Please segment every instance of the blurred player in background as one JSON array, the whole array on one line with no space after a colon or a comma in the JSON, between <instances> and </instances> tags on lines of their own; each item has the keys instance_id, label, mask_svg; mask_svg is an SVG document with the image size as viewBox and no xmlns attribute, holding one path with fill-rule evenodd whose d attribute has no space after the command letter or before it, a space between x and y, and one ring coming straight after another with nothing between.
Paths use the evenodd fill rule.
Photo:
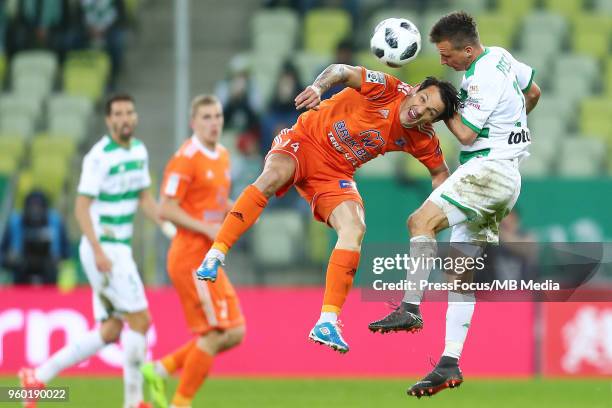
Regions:
<instances>
[{"instance_id":1,"label":"blurred player in background","mask_svg":"<svg viewBox=\"0 0 612 408\"><path fill-rule=\"evenodd\" d=\"M167 407L164 386L164 378L182 369L178 387L172 401L172 407L189 407L197 391L207 376L215 355L239 345L245 335L245 323L235 291L226 274L220 268L217 283L199 281L195 274L201 260L202 253L209 250L218 231L219 227L231 205L229 200L230 184L230 163L228 151L218 143L223 129L224 120L222 107L218 99L211 95L200 95L193 100L191 110L191 125L194 135L184 143L171 159L166 167L162 188L161 216L178 227L178 232L172 241L168 254L167 264L169 275L179 295L188 325L196 337L180 348L157 361L145 364L142 369L151 390L154 402L159 407Z\"/></svg>"},{"instance_id":2,"label":"blurred player in background","mask_svg":"<svg viewBox=\"0 0 612 408\"><path fill-rule=\"evenodd\" d=\"M254 183L245 189L225 220L212 248L207 254L198 273L198 278L213 281L217 278L217 268L223 263L227 252L239 238L257 219L273 194L281 197L292 185L310 203L315 220L329 224L337 233L338 239L328 264L322 310L318 321L308 335L311 340L343 353L350 349L342 337L337 319L350 289L359 263L361 244L365 229L363 203L352 177L356 169L370 160L389 151L404 151L413 155L430 170L434 189L447 178L449 173L431 122L440 119L449 119L456 111L458 101L456 90L451 84L430 77L418 86L412 87L389 75L343 64L333 64L324 70L315 81L295 98L296 109L311 109L301 115L293 128L283 130L275 139L267 158L263 172ZM321 94L340 82L348 87L328 100L321 102Z\"/></svg>"},{"instance_id":3,"label":"blurred player in background","mask_svg":"<svg viewBox=\"0 0 612 408\"><path fill-rule=\"evenodd\" d=\"M93 309L96 320L101 321L100 327L87 333L77 341L67 345L36 369L22 369L19 374L22 386L30 388L43 387L61 371L80 362L96 353L106 345L119 339L125 321L128 326L122 337L124 356L124 408L149 407L143 401L141 366L145 359L146 351L146 334L151 320L144 288L132 255L131 244L134 217L139 205L148 218L159 224L158 206L149 190L150 182L147 150L142 142L132 136L138 121L133 98L126 94L119 94L110 98L105 104L106 122L109 133L93 146L84 158L75 206L75 215L83 235L79 248L80 259L93 291ZM35 402L31 402L28 407L34 407Z\"/></svg>"},{"instance_id":4,"label":"blurred player in background","mask_svg":"<svg viewBox=\"0 0 612 408\"><path fill-rule=\"evenodd\" d=\"M466 12L455 12L441 18L431 29L430 39L438 48L442 63L458 71L465 71L460 90L461 109L445 123L462 145L460 156L461 166L441 185L409 219L412 257L435 257L437 250L435 233L452 226L451 243L460 256L475 257L480 256L486 243L499 243L499 223L510 211L518 199L521 183L518 163L528 155L527 147L531 144L526 115L537 105L540 94L539 86L533 81L534 69L516 60L504 49L497 47L485 47L481 44L474 19ZM432 395L448 387L458 386L464 380L458 363L471 321L475 303L474 292L450 292L448 296L445 349L436 367L422 380L413 385L407 392L412 396ZM407 291L401 305L393 312L381 320L370 324L370 330L383 332L404 330L411 331L415 326L422 327L423 323L419 309L423 291ZM467 283L474 277L471 273L451 277ZM423 279L427 279L430 269L416 271Z\"/></svg>"}]
</instances>

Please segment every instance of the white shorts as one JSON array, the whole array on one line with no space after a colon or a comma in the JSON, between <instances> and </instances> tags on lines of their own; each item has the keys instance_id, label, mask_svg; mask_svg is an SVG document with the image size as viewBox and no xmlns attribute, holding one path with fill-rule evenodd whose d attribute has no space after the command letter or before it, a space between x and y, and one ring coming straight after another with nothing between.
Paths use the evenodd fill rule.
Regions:
<instances>
[{"instance_id":1,"label":"white shorts","mask_svg":"<svg viewBox=\"0 0 612 408\"><path fill-rule=\"evenodd\" d=\"M142 311L148 308L144 287L133 258L131 248L125 244L105 243L101 244L106 255L112 262L112 270L108 273L99 272L96 265L92 246L87 239L82 237L79 247L79 252L82 265L93 291L93 311L95 320L104 320L114 316L120 317L125 313L130 313Z\"/></svg>"},{"instance_id":2,"label":"white shorts","mask_svg":"<svg viewBox=\"0 0 612 408\"><path fill-rule=\"evenodd\" d=\"M450 226L452 227L451 242L468 242L499 243L499 223L511 210L519 197L521 185L521 179L518 159L491 159L476 157L459 167L447 180L431 193L428 199L441 208L446 215Z\"/></svg>"}]
</instances>

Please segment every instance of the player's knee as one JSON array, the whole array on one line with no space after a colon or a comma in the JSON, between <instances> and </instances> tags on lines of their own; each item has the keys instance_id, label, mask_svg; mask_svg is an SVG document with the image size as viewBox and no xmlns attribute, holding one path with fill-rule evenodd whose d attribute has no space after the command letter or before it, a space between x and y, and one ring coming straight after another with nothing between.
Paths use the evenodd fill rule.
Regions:
<instances>
[{"instance_id":1,"label":"player's knee","mask_svg":"<svg viewBox=\"0 0 612 408\"><path fill-rule=\"evenodd\" d=\"M366 226L364 221L360 219L356 219L352 224L350 228L351 229L350 233L360 245L362 241L366 231Z\"/></svg>"},{"instance_id":2,"label":"player's knee","mask_svg":"<svg viewBox=\"0 0 612 408\"><path fill-rule=\"evenodd\" d=\"M102 339L105 344L108 344L116 342L119 340L121 332L123 326L122 322L114 318L104 320L100 328L100 334Z\"/></svg>"},{"instance_id":3,"label":"player's knee","mask_svg":"<svg viewBox=\"0 0 612 408\"><path fill-rule=\"evenodd\" d=\"M227 332L227 336L226 340L225 349L233 348L239 345L243 341L245 336L246 330L245 325L228 330Z\"/></svg>"},{"instance_id":4,"label":"player's knee","mask_svg":"<svg viewBox=\"0 0 612 408\"><path fill-rule=\"evenodd\" d=\"M140 329L139 332L144 333L146 333L150 327L152 323L150 314L146 312L142 317L139 322Z\"/></svg>"},{"instance_id":5,"label":"player's knee","mask_svg":"<svg viewBox=\"0 0 612 408\"><path fill-rule=\"evenodd\" d=\"M224 341L225 336L225 332L220 332L213 330L199 337L196 342L197 347L212 356L216 355L220 350Z\"/></svg>"},{"instance_id":6,"label":"player's knee","mask_svg":"<svg viewBox=\"0 0 612 408\"><path fill-rule=\"evenodd\" d=\"M407 226L411 236L415 236L420 235L427 234L430 232L427 224L427 220L418 210L409 216L407 222Z\"/></svg>"},{"instance_id":7,"label":"player's knee","mask_svg":"<svg viewBox=\"0 0 612 408\"><path fill-rule=\"evenodd\" d=\"M132 316L128 319L128 324L131 330L144 334L147 332L151 325L151 319L150 315L147 310L136 314Z\"/></svg>"},{"instance_id":8,"label":"player's knee","mask_svg":"<svg viewBox=\"0 0 612 408\"><path fill-rule=\"evenodd\" d=\"M262 192L265 196L270 197L285 184L291 179L292 175L291 169L288 169L282 166L275 166L265 170L256 181L255 184Z\"/></svg>"},{"instance_id":9,"label":"player's knee","mask_svg":"<svg viewBox=\"0 0 612 408\"><path fill-rule=\"evenodd\" d=\"M366 228L364 223L360 221L355 221L355 222L337 229L338 239L336 247L346 249L358 251L360 250L361 245L365 232Z\"/></svg>"}]
</instances>

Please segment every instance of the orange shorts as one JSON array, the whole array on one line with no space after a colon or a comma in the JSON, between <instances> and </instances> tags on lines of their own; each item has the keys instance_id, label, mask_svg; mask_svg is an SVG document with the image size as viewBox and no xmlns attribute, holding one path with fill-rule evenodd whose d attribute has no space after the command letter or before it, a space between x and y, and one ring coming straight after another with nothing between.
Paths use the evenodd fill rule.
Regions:
<instances>
[{"instance_id":1,"label":"orange shorts","mask_svg":"<svg viewBox=\"0 0 612 408\"><path fill-rule=\"evenodd\" d=\"M243 325L245 321L241 311L238 298L232 284L223 269L219 269L218 277L215 283L198 280L195 273L201 262L204 251L197 251L198 256L183 253L181 257L171 251L168 257L168 271L172 282L179 296L189 328L195 333L204 334L212 330L224 330Z\"/></svg>"},{"instance_id":2,"label":"orange shorts","mask_svg":"<svg viewBox=\"0 0 612 408\"><path fill-rule=\"evenodd\" d=\"M314 217L318 221L327 223L332 211L341 203L345 201L357 201L363 208L363 203L352 174L348 174L340 170L325 158L321 154L308 138L300 133L285 129L275 138L270 150L266 156L266 160L273 153L279 153L288 155L293 158L296 164L294 179L277 191L276 195L280 197L286 193L291 186L295 186L300 195L309 203Z\"/></svg>"}]
</instances>

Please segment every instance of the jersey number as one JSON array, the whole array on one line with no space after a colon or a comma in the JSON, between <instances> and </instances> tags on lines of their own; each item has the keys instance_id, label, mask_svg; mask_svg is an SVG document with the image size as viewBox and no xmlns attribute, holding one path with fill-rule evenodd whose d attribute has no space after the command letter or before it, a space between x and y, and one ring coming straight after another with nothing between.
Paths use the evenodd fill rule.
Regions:
<instances>
[{"instance_id":1,"label":"jersey number","mask_svg":"<svg viewBox=\"0 0 612 408\"><path fill-rule=\"evenodd\" d=\"M299 142L295 142L290 144L291 148L293 148L294 152L297 152L299 148ZM279 145L280 148L285 148L291 141L291 139L288 139Z\"/></svg>"}]
</instances>

